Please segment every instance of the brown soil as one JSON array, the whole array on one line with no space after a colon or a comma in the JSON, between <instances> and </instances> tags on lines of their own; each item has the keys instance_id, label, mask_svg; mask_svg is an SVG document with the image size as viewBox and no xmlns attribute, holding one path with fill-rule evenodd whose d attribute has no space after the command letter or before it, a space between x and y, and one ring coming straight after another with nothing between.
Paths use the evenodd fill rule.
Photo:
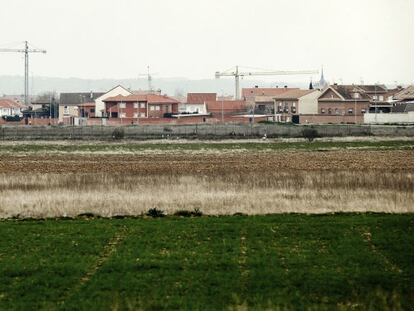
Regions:
<instances>
[{"instance_id":1,"label":"brown soil","mask_svg":"<svg viewBox=\"0 0 414 311\"><path fill-rule=\"evenodd\" d=\"M389 172L398 171L414 171L414 152L405 150L376 151L356 150L338 150L336 151L310 152L291 151L262 153L214 154L168 154L168 152L151 155L97 155L93 154L85 155L62 154L46 155L0 155L0 173L34 172L41 173L93 173L97 172L118 173L132 173L141 175L154 174L207 174L212 175L228 173L239 173L265 171L308 170L308 171L323 170L384 170Z\"/></svg>"}]
</instances>

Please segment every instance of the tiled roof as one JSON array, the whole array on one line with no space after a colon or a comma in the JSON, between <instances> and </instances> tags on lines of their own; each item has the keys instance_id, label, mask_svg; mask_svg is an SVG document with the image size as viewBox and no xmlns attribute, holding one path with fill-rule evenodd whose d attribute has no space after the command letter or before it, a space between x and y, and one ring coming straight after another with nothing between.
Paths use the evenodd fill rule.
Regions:
<instances>
[{"instance_id":1,"label":"tiled roof","mask_svg":"<svg viewBox=\"0 0 414 311\"><path fill-rule=\"evenodd\" d=\"M412 85L402 90L394 95L394 99L399 100L407 100L414 99L414 85Z\"/></svg>"},{"instance_id":2,"label":"tiled roof","mask_svg":"<svg viewBox=\"0 0 414 311\"><path fill-rule=\"evenodd\" d=\"M354 100L355 98L354 99L353 93L357 92L358 93L360 94L360 98L357 100L369 100L370 98L367 94L358 90L358 87L351 85L331 85L330 87L337 91L345 100Z\"/></svg>"},{"instance_id":3,"label":"tiled roof","mask_svg":"<svg viewBox=\"0 0 414 311\"><path fill-rule=\"evenodd\" d=\"M202 104L207 101L215 101L217 97L217 94L215 93L188 93L187 96L187 103L190 104Z\"/></svg>"},{"instance_id":4,"label":"tiled roof","mask_svg":"<svg viewBox=\"0 0 414 311\"><path fill-rule=\"evenodd\" d=\"M382 93L386 93L387 91L387 87L384 85L354 85L366 92L371 93L376 93L374 92Z\"/></svg>"},{"instance_id":5,"label":"tiled roof","mask_svg":"<svg viewBox=\"0 0 414 311\"><path fill-rule=\"evenodd\" d=\"M78 107L95 107L95 102L91 102L87 103L79 104Z\"/></svg>"},{"instance_id":6,"label":"tiled roof","mask_svg":"<svg viewBox=\"0 0 414 311\"><path fill-rule=\"evenodd\" d=\"M0 108L24 108L25 106L12 100L8 99L0 99Z\"/></svg>"},{"instance_id":7,"label":"tiled roof","mask_svg":"<svg viewBox=\"0 0 414 311\"><path fill-rule=\"evenodd\" d=\"M273 97L277 100L280 99L298 99L301 97L317 91L318 90L307 90L295 89L293 90L289 90L279 95Z\"/></svg>"},{"instance_id":8,"label":"tiled roof","mask_svg":"<svg viewBox=\"0 0 414 311\"><path fill-rule=\"evenodd\" d=\"M276 96L287 91L291 90L300 89L298 88L243 88L242 91L242 95L243 97L262 96Z\"/></svg>"},{"instance_id":9,"label":"tiled roof","mask_svg":"<svg viewBox=\"0 0 414 311\"><path fill-rule=\"evenodd\" d=\"M150 104L160 104L167 103L174 104L178 103L178 101L170 97L161 95L151 94L143 94L139 95L131 95L125 96L119 95L105 99L104 102L147 102Z\"/></svg>"},{"instance_id":10,"label":"tiled roof","mask_svg":"<svg viewBox=\"0 0 414 311\"><path fill-rule=\"evenodd\" d=\"M79 93L61 93L60 96L60 105L67 106L79 105L80 104L93 101L101 96L105 94L106 93L100 92L83 92Z\"/></svg>"}]
</instances>

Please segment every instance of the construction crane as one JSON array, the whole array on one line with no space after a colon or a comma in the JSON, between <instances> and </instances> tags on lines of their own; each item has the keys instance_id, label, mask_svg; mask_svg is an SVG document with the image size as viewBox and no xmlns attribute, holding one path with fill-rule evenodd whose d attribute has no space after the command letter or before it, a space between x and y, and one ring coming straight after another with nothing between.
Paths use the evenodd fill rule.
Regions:
<instances>
[{"instance_id":1,"label":"construction crane","mask_svg":"<svg viewBox=\"0 0 414 311\"><path fill-rule=\"evenodd\" d=\"M4 48L0 49L0 52L11 52L24 53L25 59L25 64L24 83L24 95L25 105L28 106L29 104L29 53L46 53L46 50L30 48L29 47L28 41L24 41L25 46L24 49L10 49Z\"/></svg>"},{"instance_id":2,"label":"construction crane","mask_svg":"<svg viewBox=\"0 0 414 311\"><path fill-rule=\"evenodd\" d=\"M289 71L264 71L266 70L260 71L239 71L239 65L222 72L215 72L215 78L218 79L225 76L235 76L235 99L240 99L240 77L251 76L265 76L286 75L291 75L312 74L316 74L320 73L316 70Z\"/></svg>"},{"instance_id":3,"label":"construction crane","mask_svg":"<svg viewBox=\"0 0 414 311\"><path fill-rule=\"evenodd\" d=\"M151 73L150 70L150 66L147 66L147 74L140 74L137 76L146 76L147 78L148 87L148 91L151 92L153 91L152 86L152 80L153 80L152 76L158 74L156 73Z\"/></svg>"}]
</instances>

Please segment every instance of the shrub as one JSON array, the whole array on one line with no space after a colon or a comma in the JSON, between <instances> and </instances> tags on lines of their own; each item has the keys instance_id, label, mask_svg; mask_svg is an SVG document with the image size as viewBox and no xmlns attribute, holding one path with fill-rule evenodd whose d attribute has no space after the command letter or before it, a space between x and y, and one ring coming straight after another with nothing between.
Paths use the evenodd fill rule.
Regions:
<instances>
[{"instance_id":1,"label":"shrub","mask_svg":"<svg viewBox=\"0 0 414 311\"><path fill-rule=\"evenodd\" d=\"M154 218L158 218L163 217L165 216L165 212L162 210L160 210L156 208L152 208L150 209L149 209L147 213L146 214L146 215Z\"/></svg>"},{"instance_id":2,"label":"shrub","mask_svg":"<svg viewBox=\"0 0 414 311\"><path fill-rule=\"evenodd\" d=\"M125 134L125 132L123 128L115 128L113 132L112 133L112 138L116 140L119 140L124 138Z\"/></svg>"},{"instance_id":3,"label":"shrub","mask_svg":"<svg viewBox=\"0 0 414 311\"><path fill-rule=\"evenodd\" d=\"M316 129L312 128L304 128L302 132L303 137L309 141L310 142L311 142L316 138L318 137L318 133Z\"/></svg>"},{"instance_id":4,"label":"shrub","mask_svg":"<svg viewBox=\"0 0 414 311\"><path fill-rule=\"evenodd\" d=\"M197 208L195 208L195 209L191 211L185 210L179 210L174 213L174 216L185 217L199 217L203 215L203 213Z\"/></svg>"}]
</instances>

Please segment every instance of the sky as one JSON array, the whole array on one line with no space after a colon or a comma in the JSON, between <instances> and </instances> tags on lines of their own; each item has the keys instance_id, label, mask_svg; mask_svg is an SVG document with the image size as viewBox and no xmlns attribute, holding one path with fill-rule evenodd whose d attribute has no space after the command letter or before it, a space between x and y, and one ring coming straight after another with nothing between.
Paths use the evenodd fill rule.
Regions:
<instances>
[{"instance_id":1,"label":"sky","mask_svg":"<svg viewBox=\"0 0 414 311\"><path fill-rule=\"evenodd\" d=\"M94 79L107 78L133 78L146 73L148 65L156 77L182 77L190 79L214 78L214 73L237 65L270 70L309 70L320 69L323 65L325 75L330 82L347 83L414 83L414 35L413 0L258 0L148 0L39 0L35 1L19 0L0 0L0 48L17 48L23 46L22 42L28 40L33 47L47 50L47 54L30 54L30 73L37 76L60 77L74 77ZM23 55L16 53L0 53L0 75L23 75ZM309 79L309 76L301 77L295 76L288 79ZM276 76L267 79L283 79Z\"/></svg>"}]
</instances>

